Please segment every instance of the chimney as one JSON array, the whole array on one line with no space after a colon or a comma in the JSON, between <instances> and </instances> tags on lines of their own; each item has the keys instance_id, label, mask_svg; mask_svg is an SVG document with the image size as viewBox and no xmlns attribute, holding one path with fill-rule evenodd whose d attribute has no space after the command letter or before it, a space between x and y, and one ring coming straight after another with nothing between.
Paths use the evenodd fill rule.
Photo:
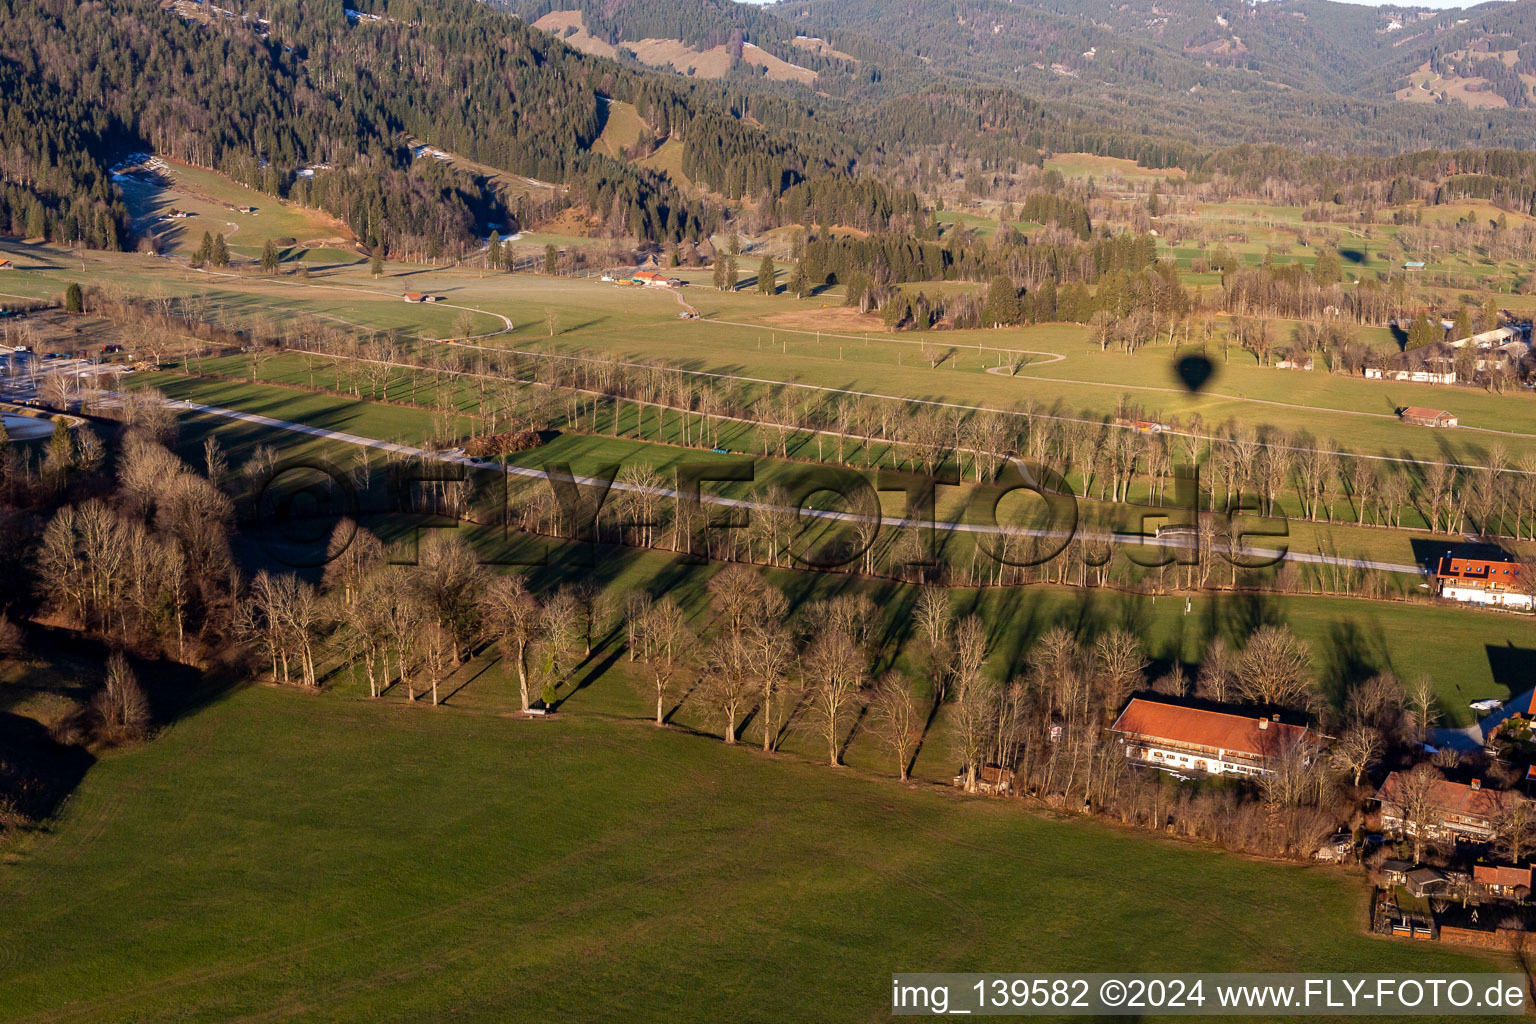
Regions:
<instances>
[{"instance_id":1,"label":"chimney","mask_svg":"<svg viewBox=\"0 0 1536 1024\"><path fill-rule=\"evenodd\" d=\"M1473 778L1470 782L1470 788L1473 790L1479 790L1481 786L1481 780L1477 778Z\"/></svg>"},{"instance_id":2,"label":"chimney","mask_svg":"<svg viewBox=\"0 0 1536 1024\"><path fill-rule=\"evenodd\" d=\"M1267 730L1269 726L1269 720L1265 719L1261 719L1258 723L1258 728L1261 730Z\"/></svg>"}]
</instances>

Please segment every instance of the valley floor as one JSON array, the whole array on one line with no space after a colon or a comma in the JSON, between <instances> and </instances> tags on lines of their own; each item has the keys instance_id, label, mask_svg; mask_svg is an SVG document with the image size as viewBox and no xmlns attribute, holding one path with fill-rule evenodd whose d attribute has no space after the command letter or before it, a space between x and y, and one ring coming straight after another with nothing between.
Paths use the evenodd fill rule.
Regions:
<instances>
[{"instance_id":1,"label":"valley floor","mask_svg":"<svg viewBox=\"0 0 1536 1024\"><path fill-rule=\"evenodd\" d=\"M1364 935L1367 888L1335 870L1258 862L1086 822L1057 820L1004 803L835 770L583 708L583 690L557 718L540 721L259 686L237 688L141 748L104 755L55 822L11 848L0 868L0 1021L184 1020L885 1020L891 972L905 970L1317 970L1404 971L1489 969L1478 957Z\"/></svg>"}]
</instances>

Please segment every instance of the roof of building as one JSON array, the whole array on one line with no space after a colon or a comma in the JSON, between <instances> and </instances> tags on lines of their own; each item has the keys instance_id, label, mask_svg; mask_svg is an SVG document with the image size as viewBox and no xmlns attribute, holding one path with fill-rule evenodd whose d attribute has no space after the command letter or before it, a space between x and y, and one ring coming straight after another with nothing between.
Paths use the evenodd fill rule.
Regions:
<instances>
[{"instance_id":1,"label":"roof of building","mask_svg":"<svg viewBox=\"0 0 1536 1024\"><path fill-rule=\"evenodd\" d=\"M422 297L423 293L419 292L411 292L409 291L404 293L405 297L414 299Z\"/></svg>"},{"instance_id":2,"label":"roof of building","mask_svg":"<svg viewBox=\"0 0 1536 1024\"><path fill-rule=\"evenodd\" d=\"M1429 866L1420 866L1406 873L1406 877L1409 882L1418 885L1437 882L1444 882L1448 880L1444 872Z\"/></svg>"},{"instance_id":3,"label":"roof of building","mask_svg":"<svg viewBox=\"0 0 1536 1024\"><path fill-rule=\"evenodd\" d=\"M1432 409L1425 407L1405 407L1401 414L1404 419L1413 419L1434 420L1444 418L1454 418L1450 413L1444 410Z\"/></svg>"},{"instance_id":4,"label":"roof of building","mask_svg":"<svg viewBox=\"0 0 1536 1024\"><path fill-rule=\"evenodd\" d=\"M1395 873L1405 873L1414 866L1412 861L1404 859L1389 858L1382 861L1380 866L1383 871Z\"/></svg>"},{"instance_id":5,"label":"roof of building","mask_svg":"<svg viewBox=\"0 0 1536 1024\"><path fill-rule=\"evenodd\" d=\"M1488 865L1478 864L1473 867L1473 880L1479 884L1509 887L1524 886L1531 889L1532 877L1532 866L1518 867L1503 865Z\"/></svg>"},{"instance_id":6,"label":"roof of building","mask_svg":"<svg viewBox=\"0 0 1536 1024\"><path fill-rule=\"evenodd\" d=\"M1285 751L1309 733L1306 727L1235 713L1206 710L1134 697L1112 727L1113 731L1260 757L1273 756Z\"/></svg>"},{"instance_id":7,"label":"roof of building","mask_svg":"<svg viewBox=\"0 0 1536 1024\"><path fill-rule=\"evenodd\" d=\"M1441 779L1436 781L1429 797L1430 805L1444 814L1475 818L1490 819L1501 811L1505 803L1511 796L1507 791L1488 790L1476 785L1464 784ZM1395 770L1386 779L1378 792L1378 798L1384 802L1399 803L1398 790L1407 773Z\"/></svg>"},{"instance_id":8,"label":"roof of building","mask_svg":"<svg viewBox=\"0 0 1536 1024\"><path fill-rule=\"evenodd\" d=\"M1449 557L1441 557L1435 572L1438 577L1473 582L1496 582L1513 586L1519 583L1523 570L1520 562Z\"/></svg>"}]
</instances>

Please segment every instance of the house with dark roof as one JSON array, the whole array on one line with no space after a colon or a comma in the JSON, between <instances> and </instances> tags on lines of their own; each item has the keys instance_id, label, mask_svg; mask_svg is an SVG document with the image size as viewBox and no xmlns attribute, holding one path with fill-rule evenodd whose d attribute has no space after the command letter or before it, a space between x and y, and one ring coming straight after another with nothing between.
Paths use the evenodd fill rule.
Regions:
<instances>
[{"instance_id":1,"label":"house with dark roof","mask_svg":"<svg viewBox=\"0 0 1536 1024\"><path fill-rule=\"evenodd\" d=\"M1138 697L1131 700L1110 730L1128 760L1173 771L1218 775L1261 776L1270 772L1272 760L1289 754L1300 744L1307 746L1303 756L1310 758L1323 748L1326 739L1306 726L1284 723L1277 716L1267 717L1198 708Z\"/></svg>"},{"instance_id":2,"label":"house with dark roof","mask_svg":"<svg viewBox=\"0 0 1536 1024\"><path fill-rule=\"evenodd\" d=\"M1428 839L1488 841L1495 837L1495 823L1513 801L1524 799L1514 792L1484 789L1478 779L1466 784L1441 779L1434 782L1426 801L1430 811L1425 830ZM1383 783L1377 795L1381 805L1381 827L1384 832L1401 836L1414 836L1417 832L1412 810L1405 803L1409 789L1406 772L1393 771Z\"/></svg>"},{"instance_id":3,"label":"house with dark roof","mask_svg":"<svg viewBox=\"0 0 1536 1024\"><path fill-rule=\"evenodd\" d=\"M1421 898L1429 896L1443 894L1450 889L1452 880L1447 873L1429 866L1419 866L1407 872L1405 878L1406 887L1413 896Z\"/></svg>"}]
</instances>

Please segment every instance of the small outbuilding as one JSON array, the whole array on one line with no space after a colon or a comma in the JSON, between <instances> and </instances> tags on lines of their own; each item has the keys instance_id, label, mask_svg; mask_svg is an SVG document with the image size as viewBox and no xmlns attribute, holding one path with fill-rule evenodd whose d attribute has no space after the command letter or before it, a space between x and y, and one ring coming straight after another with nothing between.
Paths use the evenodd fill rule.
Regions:
<instances>
[{"instance_id":1,"label":"small outbuilding","mask_svg":"<svg viewBox=\"0 0 1536 1024\"><path fill-rule=\"evenodd\" d=\"M1422 407L1405 407L1399 415L1403 423L1439 428L1454 428L1458 426L1458 418L1444 410L1439 410Z\"/></svg>"}]
</instances>

